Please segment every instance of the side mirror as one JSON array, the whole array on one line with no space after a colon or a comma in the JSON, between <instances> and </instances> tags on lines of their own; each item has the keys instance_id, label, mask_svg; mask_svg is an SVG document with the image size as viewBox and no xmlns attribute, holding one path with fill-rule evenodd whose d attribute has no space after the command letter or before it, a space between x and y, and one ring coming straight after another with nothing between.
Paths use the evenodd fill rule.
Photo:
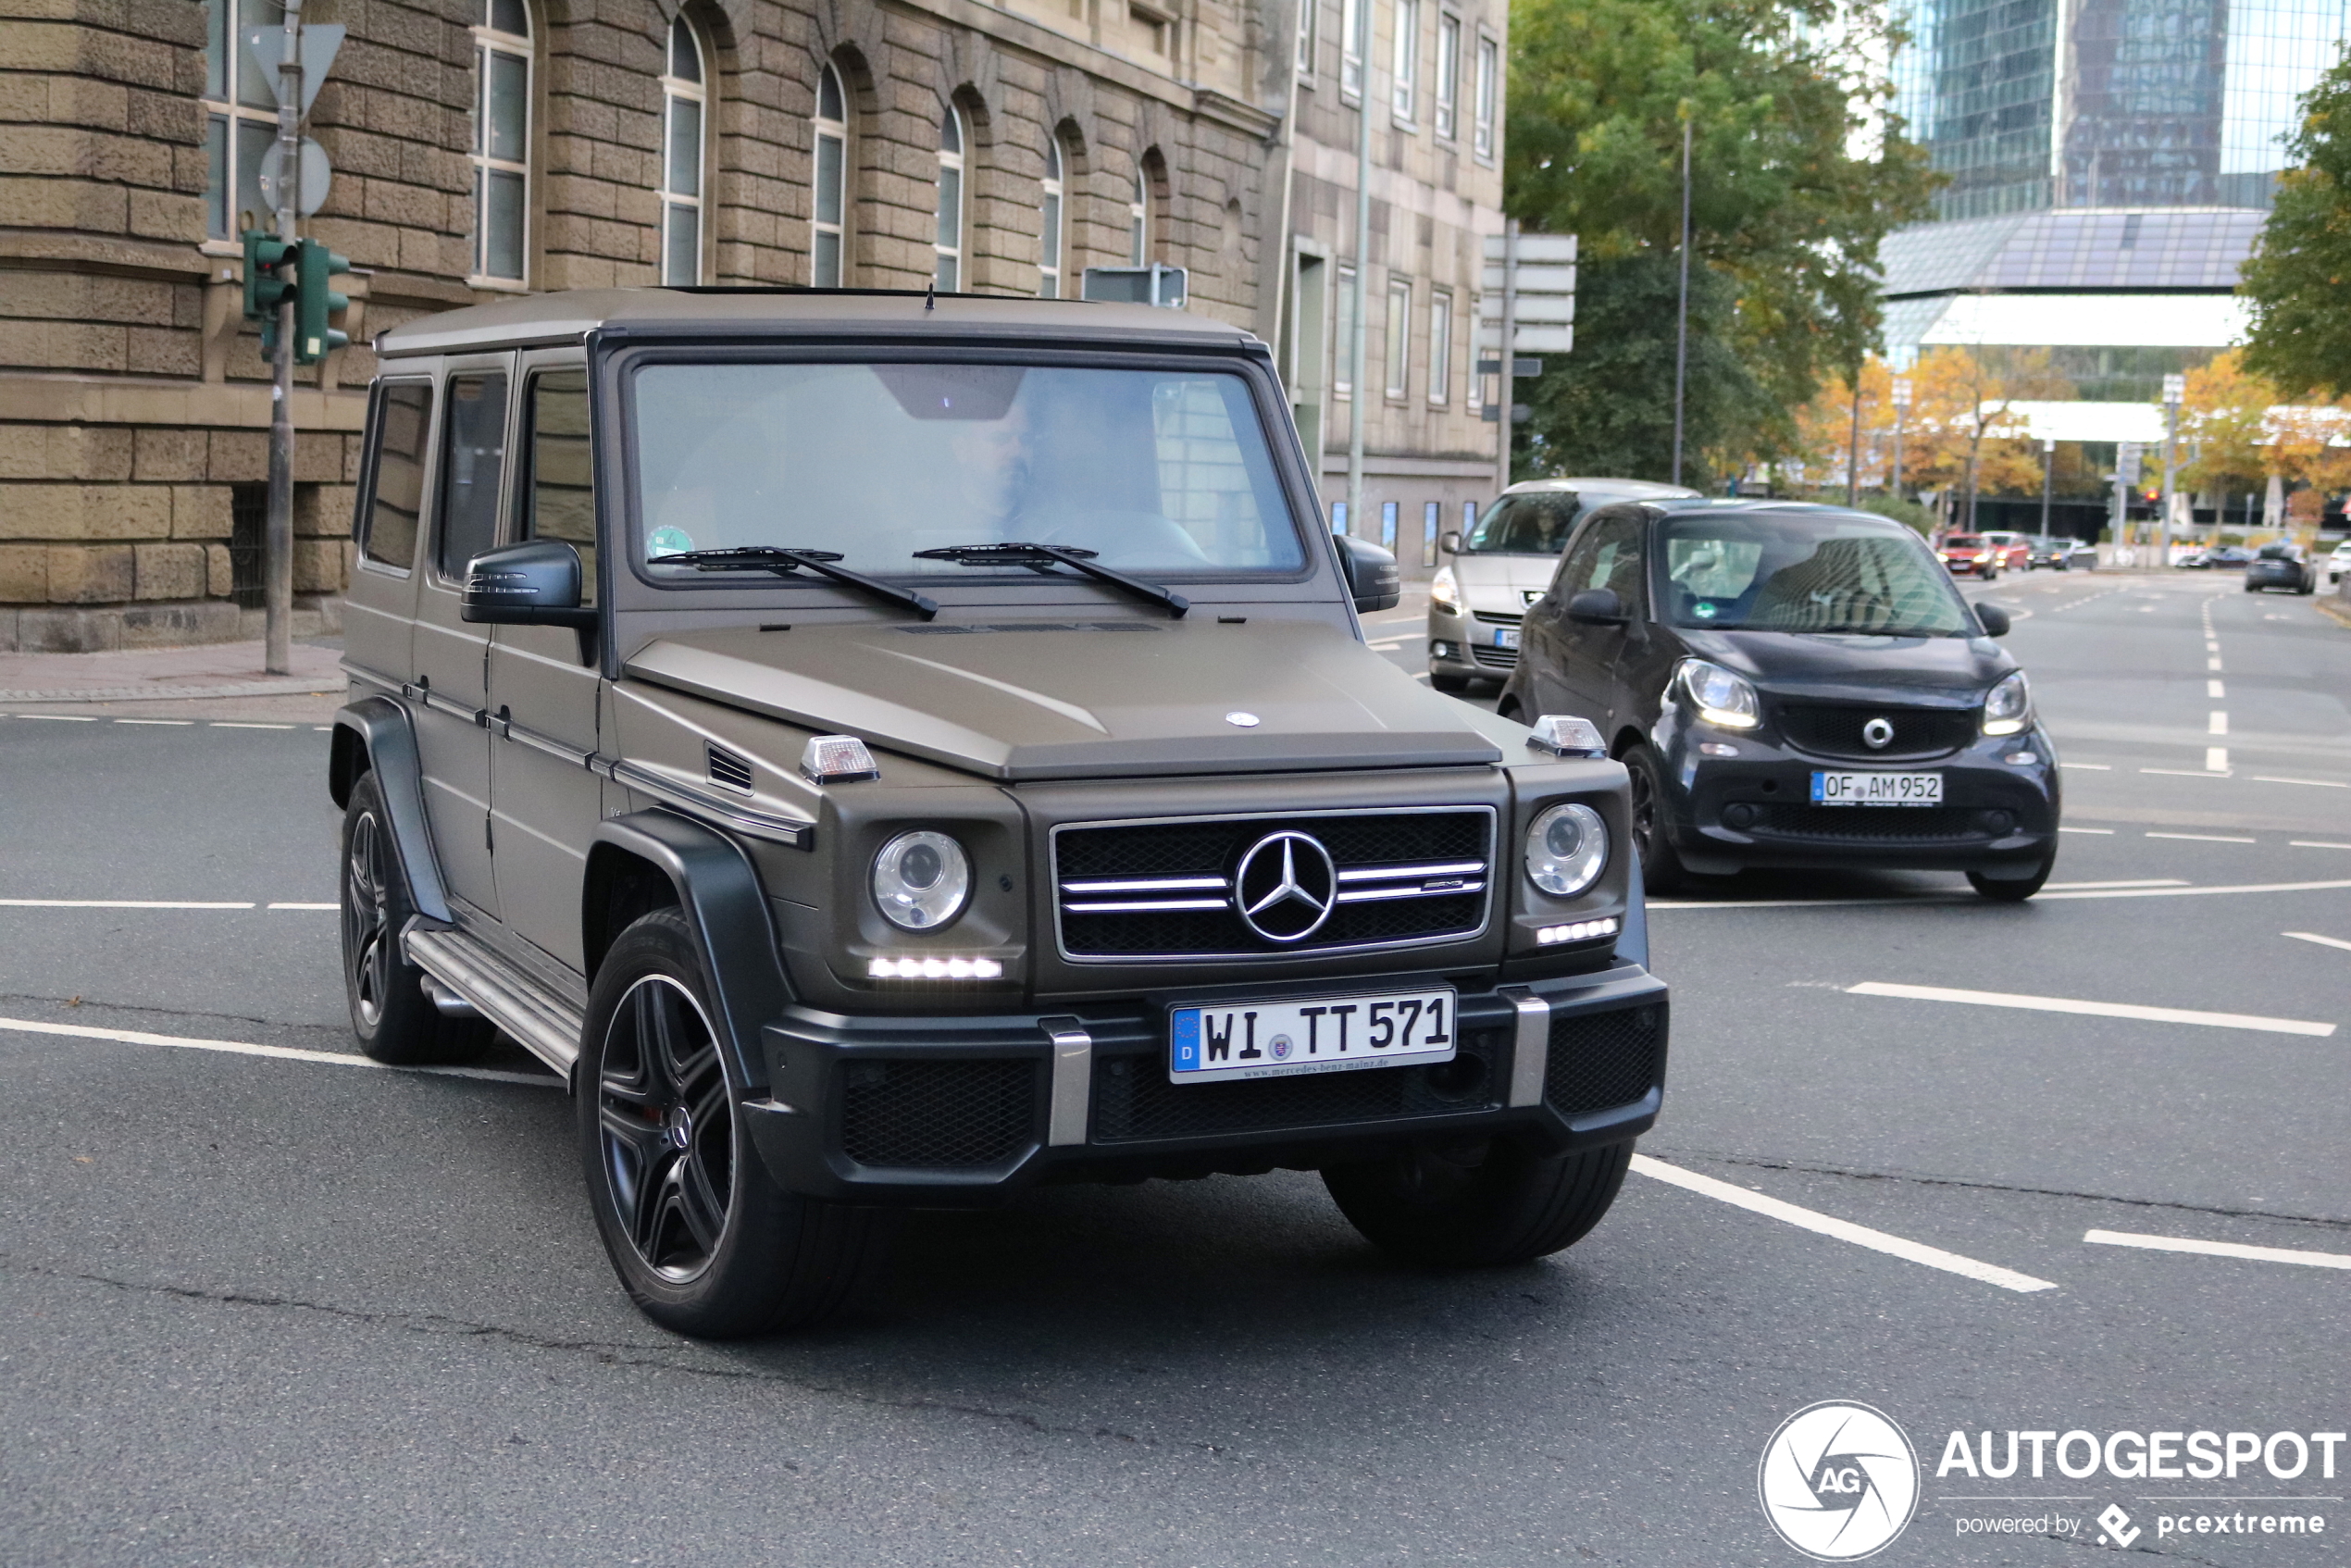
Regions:
<instances>
[{"instance_id":1,"label":"side mirror","mask_svg":"<svg viewBox=\"0 0 2351 1568\"><path fill-rule=\"evenodd\" d=\"M1577 593L1569 600L1565 613L1570 620L1591 625L1623 625L1630 619L1619 596L1612 589L1596 589Z\"/></svg>"},{"instance_id":2,"label":"side mirror","mask_svg":"<svg viewBox=\"0 0 2351 1568\"><path fill-rule=\"evenodd\" d=\"M1448 554L1457 554L1461 553L1462 544L1462 537L1459 529L1449 529L1440 534L1439 542L1441 550Z\"/></svg>"},{"instance_id":3,"label":"side mirror","mask_svg":"<svg viewBox=\"0 0 2351 1568\"><path fill-rule=\"evenodd\" d=\"M508 625L549 625L577 628L596 626L596 611L582 606L582 569L579 555L572 543L541 539L498 548L479 554L469 563L461 600L461 618L467 623Z\"/></svg>"},{"instance_id":4,"label":"side mirror","mask_svg":"<svg viewBox=\"0 0 2351 1568\"><path fill-rule=\"evenodd\" d=\"M2004 637L2011 630L2012 623L2009 614L1998 604L1979 602L1973 608L1985 636L1993 638Z\"/></svg>"},{"instance_id":5,"label":"side mirror","mask_svg":"<svg viewBox=\"0 0 2351 1568\"><path fill-rule=\"evenodd\" d=\"M1400 601L1400 576L1396 556L1379 545L1346 535L1333 535L1356 611L1366 612L1394 608Z\"/></svg>"}]
</instances>

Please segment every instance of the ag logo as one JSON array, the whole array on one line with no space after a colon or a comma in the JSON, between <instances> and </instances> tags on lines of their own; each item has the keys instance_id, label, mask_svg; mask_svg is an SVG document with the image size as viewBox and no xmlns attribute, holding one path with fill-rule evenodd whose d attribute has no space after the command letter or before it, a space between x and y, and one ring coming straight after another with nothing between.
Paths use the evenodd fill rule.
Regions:
<instances>
[{"instance_id":1,"label":"ag logo","mask_svg":"<svg viewBox=\"0 0 2351 1568\"><path fill-rule=\"evenodd\" d=\"M1759 1491L1763 1512L1782 1538L1801 1553L1820 1561L1848 1562L1871 1556L1897 1539L1913 1517L1919 1500L1921 1469L1909 1438L1892 1420L1870 1406L1826 1400L1808 1407L1785 1421L1767 1444L1759 1469Z\"/></svg>"}]
</instances>

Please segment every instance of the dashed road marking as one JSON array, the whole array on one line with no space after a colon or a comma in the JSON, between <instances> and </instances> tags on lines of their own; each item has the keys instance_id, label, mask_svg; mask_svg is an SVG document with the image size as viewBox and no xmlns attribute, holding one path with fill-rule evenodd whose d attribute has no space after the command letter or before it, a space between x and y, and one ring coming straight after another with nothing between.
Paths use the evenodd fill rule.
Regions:
<instances>
[{"instance_id":1,"label":"dashed road marking","mask_svg":"<svg viewBox=\"0 0 2351 1568\"><path fill-rule=\"evenodd\" d=\"M2213 700L2225 700L2224 683L2220 679L2208 679L2208 698Z\"/></svg>"},{"instance_id":2,"label":"dashed road marking","mask_svg":"<svg viewBox=\"0 0 2351 1568\"><path fill-rule=\"evenodd\" d=\"M251 902L97 900L96 900L0 898L0 907L102 908L108 909L193 910L251 910L256 906Z\"/></svg>"},{"instance_id":3,"label":"dashed road marking","mask_svg":"<svg viewBox=\"0 0 2351 1568\"><path fill-rule=\"evenodd\" d=\"M2218 736L2223 736L2229 733L2228 716L2225 711L2214 710L2208 714L2208 733Z\"/></svg>"},{"instance_id":4,"label":"dashed road marking","mask_svg":"<svg viewBox=\"0 0 2351 1568\"><path fill-rule=\"evenodd\" d=\"M1866 981L1846 989L1847 994L1915 1001L1931 1001L1961 1004L2230 1028L2318 1038L2332 1037L2337 1027L2332 1023L2021 994Z\"/></svg>"},{"instance_id":5,"label":"dashed road marking","mask_svg":"<svg viewBox=\"0 0 2351 1568\"><path fill-rule=\"evenodd\" d=\"M358 1055L252 1043L0 1017L0 1031L26 1033L169 1047L392 1072L450 1076L562 1089L564 1081L552 1076L456 1066L396 1067Z\"/></svg>"},{"instance_id":6,"label":"dashed road marking","mask_svg":"<svg viewBox=\"0 0 2351 1568\"><path fill-rule=\"evenodd\" d=\"M2138 771L2144 775L2216 778L2223 778L2231 777L2225 766L2225 753L2223 753L2223 766L2219 769L2190 770L2155 767L2142 767Z\"/></svg>"},{"instance_id":7,"label":"dashed road marking","mask_svg":"<svg viewBox=\"0 0 2351 1568\"><path fill-rule=\"evenodd\" d=\"M2113 836L2116 830L2112 829L2061 825L2058 830L2061 833L2104 836Z\"/></svg>"},{"instance_id":8,"label":"dashed road marking","mask_svg":"<svg viewBox=\"0 0 2351 1568\"><path fill-rule=\"evenodd\" d=\"M2289 840L2290 847L2306 847L2336 850L2351 850L2351 843L2311 840Z\"/></svg>"},{"instance_id":9,"label":"dashed road marking","mask_svg":"<svg viewBox=\"0 0 2351 1568\"><path fill-rule=\"evenodd\" d=\"M2281 933L2285 938L2347 951L2351 951L2351 941L2315 933L2291 931Z\"/></svg>"},{"instance_id":10,"label":"dashed road marking","mask_svg":"<svg viewBox=\"0 0 2351 1568\"><path fill-rule=\"evenodd\" d=\"M2132 1233L2091 1229L2084 1233L2084 1244L2117 1246L2151 1251L2197 1254L2252 1261L2270 1262L2335 1269L2351 1269L2351 1255Z\"/></svg>"},{"instance_id":11,"label":"dashed road marking","mask_svg":"<svg viewBox=\"0 0 2351 1568\"><path fill-rule=\"evenodd\" d=\"M184 719L119 718L113 721L118 724L134 726L163 727L193 727L196 721Z\"/></svg>"},{"instance_id":12,"label":"dashed road marking","mask_svg":"<svg viewBox=\"0 0 2351 1568\"><path fill-rule=\"evenodd\" d=\"M2228 753L2225 748L2212 747L2206 750L2205 767L2208 773L2225 773L2229 771ZM2213 718L2221 725L2220 733L2225 733L2225 715L2216 714Z\"/></svg>"},{"instance_id":13,"label":"dashed road marking","mask_svg":"<svg viewBox=\"0 0 2351 1568\"><path fill-rule=\"evenodd\" d=\"M2252 776L2255 781L2271 783L2342 789L2351 789L2351 783L2269 776Z\"/></svg>"},{"instance_id":14,"label":"dashed road marking","mask_svg":"<svg viewBox=\"0 0 2351 1568\"><path fill-rule=\"evenodd\" d=\"M2245 844L2254 844L2258 841L2256 838L2158 831L2149 830L2144 836L2154 839Z\"/></svg>"},{"instance_id":15,"label":"dashed road marking","mask_svg":"<svg viewBox=\"0 0 2351 1568\"><path fill-rule=\"evenodd\" d=\"M2158 887L2183 887L2192 885L2183 879L2172 878L2144 878L2140 879L2071 882L2051 882L2044 885L2046 890L2054 891Z\"/></svg>"},{"instance_id":16,"label":"dashed road marking","mask_svg":"<svg viewBox=\"0 0 2351 1568\"><path fill-rule=\"evenodd\" d=\"M2111 765L2097 765L2083 763L2063 763L2059 765L2062 768L2093 771L2113 771Z\"/></svg>"}]
</instances>

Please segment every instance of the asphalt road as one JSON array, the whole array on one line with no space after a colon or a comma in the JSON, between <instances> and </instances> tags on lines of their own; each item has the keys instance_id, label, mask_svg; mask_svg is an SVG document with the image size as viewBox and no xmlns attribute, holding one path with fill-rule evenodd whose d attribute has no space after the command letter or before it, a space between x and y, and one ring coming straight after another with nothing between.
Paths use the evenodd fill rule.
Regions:
<instances>
[{"instance_id":1,"label":"asphalt road","mask_svg":"<svg viewBox=\"0 0 2351 1568\"><path fill-rule=\"evenodd\" d=\"M1575 1250L1535 1267L1461 1277L1399 1273L1366 1250L1305 1176L1050 1191L1001 1213L919 1217L889 1291L866 1318L810 1338L711 1348L654 1329L619 1296L580 1201L565 1100L511 1057L477 1078L361 1069L350 1054L328 909L333 896L334 831L318 730L0 717L0 1563L1797 1564L1757 1502L1758 1460L1783 1420L1816 1400L1862 1400L1900 1424L1925 1464L1918 1517L1876 1562L2077 1562L2116 1504L2133 1550L2216 1564L2337 1562L2351 1528L2351 1442L2291 1478L2252 1462L2220 1481L1936 1475L1950 1431L2338 1433L2351 1427L2344 1268L2350 1251L2351 635L2302 602L2184 575L2040 577L1995 584L2067 765L2068 835L2051 890L2024 907L1978 901L1957 877L1744 877L1656 910L1655 965L1676 988L1667 1110L1614 1212ZM2160 1533L2159 1516L2322 1515L2320 1536ZM2249 1257L2087 1241L2092 1231L2270 1250ZM1418 653L1409 613L1371 628L1411 668ZM106 1038L108 1033L282 1048L273 1056ZM249 907L67 907L92 899Z\"/></svg>"}]
</instances>

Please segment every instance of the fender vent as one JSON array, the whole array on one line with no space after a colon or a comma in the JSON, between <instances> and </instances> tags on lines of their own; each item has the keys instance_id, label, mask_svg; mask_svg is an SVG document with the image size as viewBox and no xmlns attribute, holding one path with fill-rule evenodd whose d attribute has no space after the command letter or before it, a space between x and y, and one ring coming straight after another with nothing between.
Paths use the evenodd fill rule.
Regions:
<instances>
[{"instance_id":1,"label":"fender vent","mask_svg":"<svg viewBox=\"0 0 2351 1568\"><path fill-rule=\"evenodd\" d=\"M715 744L706 744L707 776L713 783L750 794L753 787L753 765L747 758Z\"/></svg>"}]
</instances>

